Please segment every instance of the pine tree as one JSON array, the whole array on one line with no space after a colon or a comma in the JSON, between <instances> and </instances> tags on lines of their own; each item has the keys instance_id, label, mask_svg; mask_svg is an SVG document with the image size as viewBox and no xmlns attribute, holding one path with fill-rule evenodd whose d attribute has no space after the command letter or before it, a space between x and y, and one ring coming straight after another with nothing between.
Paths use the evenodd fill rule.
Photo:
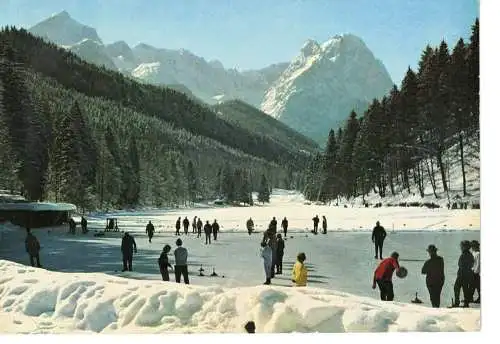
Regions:
<instances>
[{"instance_id":1,"label":"pine tree","mask_svg":"<svg viewBox=\"0 0 500 344\"><path fill-rule=\"evenodd\" d=\"M258 201L262 203L269 203L270 201L270 196L269 185L265 174L262 174L261 179L261 181L258 194Z\"/></svg>"},{"instance_id":2,"label":"pine tree","mask_svg":"<svg viewBox=\"0 0 500 344\"><path fill-rule=\"evenodd\" d=\"M198 182L193 162L190 159L187 166L187 173L186 173L188 189L189 199L191 202L195 202L197 200L198 188L199 190Z\"/></svg>"}]
</instances>

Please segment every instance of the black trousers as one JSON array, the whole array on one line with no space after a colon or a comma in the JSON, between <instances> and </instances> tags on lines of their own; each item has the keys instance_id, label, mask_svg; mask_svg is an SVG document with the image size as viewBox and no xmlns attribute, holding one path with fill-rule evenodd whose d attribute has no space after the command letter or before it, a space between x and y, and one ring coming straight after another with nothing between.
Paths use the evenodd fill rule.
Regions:
<instances>
[{"instance_id":1,"label":"black trousers","mask_svg":"<svg viewBox=\"0 0 500 344\"><path fill-rule=\"evenodd\" d=\"M153 233L149 234L148 233L149 241L151 244L151 240L153 236Z\"/></svg>"},{"instance_id":2,"label":"black trousers","mask_svg":"<svg viewBox=\"0 0 500 344\"><path fill-rule=\"evenodd\" d=\"M205 233L206 239L206 244L211 244L211 234L209 233Z\"/></svg>"},{"instance_id":3,"label":"black trousers","mask_svg":"<svg viewBox=\"0 0 500 344\"><path fill-rule=\"evenodd\" d=\"M189 280L188 273L187 265L180 265L182 266L176 265L174 268L176 283L180 283L181 277L182 274L184 281L185 284L189 284Z\"/></svg>"},{"instance_id":4,"label":"black trousers","mask_svg":"<svg viewBox=\"0 0 500 344\"><path fill-rule=\"evenodd\" d=\"M318 224L314 224L314 227L313 232L316 233L317 233L318 229Z\"/></svg>"},{"instance_id":5,"label":"black trousers","mask_svg":"<svg viewBox=\"0 0 500 344\"><path fill-rule=\"evenodd\" d=\"M277 262L276 266L277 268L277 272L278 274L282 274L283 257L283 253L278 253L277 258Z\"/></svg>"},{"instance_id":6,"label":"black trousers","mask_svg":"<svg viewBox=\"0 0 500 344\"><path fill-rule=\"evenodd\" d=\"M283 227L284 236L286 237L287 235L287 227Z\"/></svg>"},{"instance_id":7,"label":"black trousers","mask_svg":"<svg viewBox=\"0 0 500 344\"><path fill-rule=\"evenodd\" d=\"M392 281L378 280L377 279L377 284L379 287L381 300L384 301L392 301L394 300L394 296L393 285Z\"/></svg>"},{"instance_id":8,"label":"black trousers","mask_svg":"<svg viewBox=\"0 0 500 344\"><path fill-rule=\"evenodd\" d=\"M473 282L473 275L472 273L469 275L458 275L455 282L454 287L454 293L455 299L454 301L455 305L459 305L460 301L460 291L463 290L463 292L465 303L464 305L468 305L468 303L472 301L472 293L471 293Z\"/></svg>"},{"instance_id":9,"label":"black trousers","mask_svg":"<svg viewBox=\"0 0 500 344\"><path fill-rule=\"evenodd\" d=\"M170 280L169 278L169 274L168 267L164 267L160 266L160 272L162 276L162 280L164 281L168 281Z\"/></svg>"},{"instance_id":10,"label":"black trousers","mask_svg":"<svg viewBox=\"0 0 500 344\"><path fill-rule=\"evenodd\" d=\"M375 255L376 257L381 259L383 258L382 254L383 244L383 240L375 240L374 245L375 243Z\"/></svg>"},{"instance_id":11,"label":"black trousers","mask_svg":"<svg viewBox=\"0 0 500 344\"><path fill-rule=\"evenodd\" d=\"M185 236L186 235L188 234L188 227L184 227Z\"/></svg>"},{"instance_id":12,"label":"black trousers","mask_svg":"<svg viewBox=\"0 0 500 344\"><path fill-rule=\"evenodd\" d=\"M200 238L201 236L201 229L198 229L198 233L197 238Z\"/></svg>"},{"instance_id":13,"label":"black trousers","mask_svg":"<svg viewBox=\"0 0 500 344\"><path fill-rule=\"evenodd\" d=\"M180 235L180 228L176 228L176 232L175 235Z\"/></svg>"},{"instance_id":14,"label":"black trousers","mask_svg":"<svg viewBox=\"0 0 500 344\"><path fill-rule=\"evenodd\" d=\"M37 267L41 267L40 261L39 254L33 255L30 254L30 262L33 267L35 267L35 258L36 260L36 265Z\"/></svg>"},{"instance_id":15,"label":"black trousers","mask_svg":"<svg viewBox=\"0 0 500 344\"><path fill-rule=\"evenodd\" d=\"M473 298L474 294L474 293L477 289L478 297L479 299L480 297L480 274L473 273L473 281L471 293L471 298Z\"/></svg>"},{"instance_id":16,"label":"black trousers","mask_svg":"<svg viewBox=\"0 0 500 344\"><path fill-rule=\"evenodd\" d=\"M132 265L133 255L131 254L125 254L127 255L123 255L123 270L126 271L132 271Z\"/></svg>"},{"instance_id":17,"label":"black trousers","mask_svg":"<svg viewBox=\"0 0 500 344\"><path fill-rule=\"evenodd\" d=\"M219 232L215 231L213 233L214 240L216 241L217 239L218 233Z\"/></svg>"},{"instance_id":18,"label":"black trousers","mask_svg":"<svg viewBox=\"0 0 500 344\"><path fill-rule=\"evenodd\" d=\"M437 308L441 307L440 306L440 301L443 285L427 285L427 287L429 294L432 307Z\"/></svg>"}]
</instances>

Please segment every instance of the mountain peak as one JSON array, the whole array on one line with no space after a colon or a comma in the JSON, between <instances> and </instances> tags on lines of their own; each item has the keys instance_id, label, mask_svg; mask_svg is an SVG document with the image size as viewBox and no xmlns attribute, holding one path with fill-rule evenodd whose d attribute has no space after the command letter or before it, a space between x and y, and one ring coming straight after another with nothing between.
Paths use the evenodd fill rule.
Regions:
<instances>
[{"instance_id":1,"label":"mountain peak","mask_svg":"<svg viewBox=\"0 0 500 344\"><path fill-rule=\"evenodd\" d=\"M52 18L70 19L72 19L69 13L65 10L62 11L58 13L53 14L51 17Z\"/></svg>"},{"instance_id":2,"label":"mountain peak","mask_svg":"<svg viewBox=\"0 0 500 344\"><path fill-rule=\"evenodd\" d=\"M307 56L315 55L316 54L321 51L321 48L319 44L315 40L309 39L302 45L301 51L302 55Z\"/></svg>"}]
</instances>

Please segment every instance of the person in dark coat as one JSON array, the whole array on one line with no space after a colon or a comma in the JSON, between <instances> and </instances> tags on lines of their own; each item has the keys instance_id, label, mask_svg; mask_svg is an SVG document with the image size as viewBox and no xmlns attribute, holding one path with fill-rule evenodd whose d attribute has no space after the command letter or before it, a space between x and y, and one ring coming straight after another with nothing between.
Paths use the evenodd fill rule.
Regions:
<instances>
[{"instance_id":1,"label":"person in dark coat","mask_svg":"<svg viewBox=\"0 0 500 344\"><path fill-rule=\"evenodd\" d=\"M281 234L278 234L277 237L277 270L276 274L282 274L283 259L285 246L284 240L282 238Z\"/></svg>"},{"instance_id":2,"label":"person in dark coat","mask_svg":"<svg viewBox=\"0 0 500 344\"><path fill-rule=\"evenodd\" d=\"M31 265L34 267L35 265L35 259L36 261L36 266L40 268L41 268L39 253L40 249L40 245L38 239L31 232L30 228L26 228L27 234L27 236L25 240L25 246L26 250L29 255Z\"/></svg>"},{"instance_id":3,"label":"person in dark coat","mask_svg":"<svg viewBox=\"0 0 500 344\"><path fill-rule=\"evenodd\" d=\"M254 228L254 223L252 219L253 218L249 218L249 221L248 219L246 225L248 233L250 236L252 232L253 232Z\"/></svg>"},{"instance_id":4,"label":"person in dark coat","mask_svg":"<svg viewBox=\"0 0 500 344\"><path fill-rule=\"evenodd\" d=\"M176 231L175 235L178 236L180 236L181 221L181 217L180 216L176 222L176 226L175 224Z\"/></svg>"},{"instance_id":5,"label":"person in dark coat","mask_svg":"<svg viewBox=\"0 0 500 344\"><path fill-rule=\"evenodd\" d=\"M149 240L149 243L151 243L151 240L154 234L155 230L154 226L150 220L146 227L146 232L148 236Z\"/></svg>"},{"instance_id":6,"label":"person in dark coat","mask_svg":"<svg viewBox=\"0 0 500 344\"><path fill-rule=\"evenodd\" d=\"M183 277L185 284L189 284L188 270L187 261L188 256L188 252L186 248L182 247L182 241L179 237L176 242L177 247L174 252L175 260L175 265L174 269L175 273L176 283L180 283L181 274Z\"/></svg>"},{"instance_id":7,"label":"person in dark coat","mask_svg":"<svg viewBox=\"0 0 500 344\"><path fill-rule=\"evenodd\" d=\"M275 276L276 267L278 262L278 254L277 249L278 249L276 233L272 231L268 231L268 243L272 250L271 271L271 278L274 278Z\"/></svg>"},{"instance_id":8,"label":"person in dark coat","mask_svg":"<svg viewBox=\"0 0 500 344\"><path fill-rule=\"evenodd\" d=\"M212 227L207 219L205 226L204 227L204 231L206 239L206 244L211 244L211 241Z\"/></svg>"},{"instance_id":9,"label":"person in dark coat","mask_svg":"<svg viewBox=\"0 0 500 344\"><path fill-rule=\"evenodd\" d=\"M271 232L276 233L277 231L277 221L275 217L274 216L270 223L268 231L269 230Z\"/></svg>"},{"instance_id":10,"label":"person in dark coat","mask_svg":"<svg viewBox=\"0 0 500 344\"><path fill-rule=\"evenodd\" d=\"M327 232L327 220L325 216L322 216L322 222L323 234L326 234Z\"/></svg>"},{"instance_id":11,"label":"person in dark coat","mask_svg":"<svg viewBox=\"0 0 500 344\"><path fill-rule=\"evenodd\" d=\"M122 239L121 249L123 262L123 270L121 271L132 271L132 267L133 253L137 253L137 248L136 243L133 237L127 232L126 231Z\"/></svg>"},{"instance_id":12,"label":"person in dark coat","mask_svg":"<svg viewBox=\"0 0 500 344\"><path fill-rule=\"evenodd\" d=\"M87 222L86 218L82 216L81 221L81 223L82 233L85 234L88 232L87 226Z\"/></svg>"},{"instance_id":13,"label":"person in dark coat","mask_svg":"<svg viewBox=\"0 0 500 344\"><path fill-rule=\"evenodd\" d=\"M470 251L471 245L469 241L465 240L460 243L460 246L462 253L460 257L459 256L457 277L454 286L454 294L455 298L454 300L453 307L460 307L460 293L461 289L463 290L464 300L464 307L469 307L469 303L473 300L470 291L473 289L471 288L473 281L473 273L472 269L474 264L474 257Z\"/></svg>"},{"instance_id":14,"label":"person in dark coat","mask_svg":"<svg viewBox=\"0 0 500 344\"><path fill-rule=\"evenodd\" d=\"M376 225L373 229L372 234L372 241L375 245L375 259L383 259L382 251L383 247L383 243L387 235L385 230L384 227L380 226L380 222L378 221L377 220Z\"/></svg>"},{"instance_id":15,"label":"person in dark coat","mask_svg":"<svg viewBox=\"0 0 500 344\"><path fill-rule=\"evenodd\" d=\"M422 268L421 273L426 275L426 285L429 292L432 307L436 308L440 308L440 301L441 293L444 283L445 279L444 268L444 261L442 257L437 254L437 250L436 246L432 244L428 246L427 251L430 257L424 264Z\"/></svg>"},{"instance_id":16,"label":"person in dark coat","mask_svg":"<svg viewBox=\"0 0 500 344\"><path fill-rule=\"evenodd\" d=\"M197 217L196 215L193 219L192 224L192 234L196 234L197 230Z\"/></svg>"},{"instance_id":17,"label":"person in dark coat","mask_svg":"<svg viewBox=\"0 0 500 344\"><path fill-rule=\"evenodd\" d=\"M69 233L72 234L76 234L76 223L73 218L70 218L68 222L69 222Z\"/></svg>"},{"instance_id":18,"label":"person in dark coat","mask_svg":"<svg viewBox=\"0 0 500 344\"><path fill-rule=\"evenodd\" d=\"M197 238L200 238L201 236L203 225L202 220L199 218L198 217L197 224L197 231L198 233Z\"/></svg>"},{"instance_id":19,"label":"person in dark coat","mask_svg":"<svg viewBox=\"0 0 500 344\"><path fill-rule=\"evenodd\" d=\"M288 226L288 221L286 217L284 217L283 221L282 219L281 227L282 227L285 238L286 238L287 234Z\"/></svg>"},{"instance_id":20,"label":"person in dark coat","mask_svg":"<svg viewBox=\"0 0 500 344\"><path fill-rule=\"evenodd\" d=\"M374 273L372 287L374 290L378 284L380 292L380 297L382 301L394 301L394 292L392 278L394 271L398 271L400 268L398 260L399 256L398 252L393 252L390 257L385 259L380 262Z\"/></svg>"},{"instance_id":21,"label":"person in dark coat","mask_svg":"<svg viewBox=\"0 0 500 344\"><path fill-rule=\"evenodd\" d=\"M189 219L188 221L187 215L183 221L183 226L185 235L188 235L189 223Z\"/></svg>"},{"instance_id":22,"label":"person in dark coat","mask_svg":"<svg viewBox=\"0 0 500 344\"><path fill-rule=\"evenodd\" d=\"M169 262L168 257L168 253L169 253L171 249L170 245L165 245L162 252L159 257L158 262L163 282L164 281L169 281L169 272L168 270L169 266L172 270L172 266Z\"/></svg>"},{"instance_id":23,"label":"person in dark coat","mask_svg":"<svg viewBox=\"0 0 500 344\"><path fill-rule=\"evenodd\" d=\"M220 229L219 224L218 224L216 219L215 219L212 225L212 229L214 240L214 241L218 241L217 240L218 233Z\"/></svg>"},{"instance_id":24,"label":"person in dark coat","mask_svg":"<svg viewBox=\"0 0 500 344\"><path fill-rule=\"evenodd\" d=\"M317 214L312 220L313 222L313 233L316 234L317 234L318 230L318 225L320 221L319 217L318 216Z\"/></svg>"}]
</instances>

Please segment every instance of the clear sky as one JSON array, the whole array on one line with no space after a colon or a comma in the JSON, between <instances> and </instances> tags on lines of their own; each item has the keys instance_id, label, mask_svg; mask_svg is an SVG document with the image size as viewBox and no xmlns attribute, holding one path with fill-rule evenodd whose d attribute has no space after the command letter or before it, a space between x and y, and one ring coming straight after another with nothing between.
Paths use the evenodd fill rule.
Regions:
<instances>
[{"instance_id":1,"label":"clear sky","mask_svg":"<svg viewBox=\"0 0 500 344\"><path fill-rule=\"evenodd\" d=\"M444 38L452 48L460 36L469 39L471 26L479 13L478 0L0 0L0 26L12 25L28 28L52 14L65 10L77 21L95 28L105 44L124 39L132 47L141 41L160 48L178 49L183 47L208 60L217 59L223 63L226 68L253 69L261 68L273 63L288 61L297 55L304 41L309 38L323 41L336 34L347 32L360 36L377 57L382 60L394 81L399 84L408 66L415 67L426 44L437 45Z\"/></svg>"}]
</instances>

